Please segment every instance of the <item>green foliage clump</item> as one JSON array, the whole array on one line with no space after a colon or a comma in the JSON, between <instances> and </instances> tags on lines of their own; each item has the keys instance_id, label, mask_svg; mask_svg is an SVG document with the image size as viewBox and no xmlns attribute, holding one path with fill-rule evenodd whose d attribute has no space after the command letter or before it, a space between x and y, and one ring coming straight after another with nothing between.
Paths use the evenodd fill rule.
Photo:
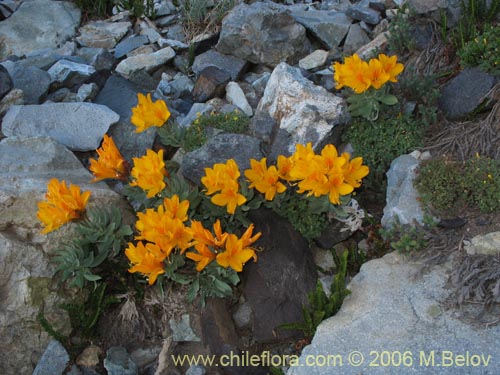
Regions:
<instances>
[{"instance_id":1,"label":"green foliage clump","mask_svg":"<svg viewBox=\"0 0 500 375\"><path fill-rule=\"evenodd\" d=\"M430 161L421 167L415 181L415 185L419 192L423 203L442 214L455 214L461 208L468 206L477 208L482 212L492 212L500 209L500 161L493 159L478 156L463 163L448 160L444 158L438 158Z\"/></svg>"},{"instance_id":2,"label":"green foliage clump","mask_svg":"<svg viewBox=\"0 0 500 375\"><path fill-rule=\"evenodd\" d=\"M191 39L197 35L217 30L223 18L227 12L233 8L236 4L236 0L220 0L215 2L208 0L178 0L178 4L180 7L184 27L187 39Z\"/></svg>"},{"instance_id":3,"label":"green foliage clump","mask_svg":"<svg viewBox=\"0 0 500 375\"><path fill-rule=\"evenodd\" d=\"M461 65L465 67L477 67L486 72L495 75L500 75L500 25L491 25L486 27L482 33L472 40L466 43L464 47L458 52L461 61Z\"/></svg>"},{"instance_id":4,"label":"green foliage clump","mask_svg":"<svg viewBox=\"0 0 500 375\"><path fill-rule=\"evenodd\" d=\"M401 253L406 254L422 250L427 246L428 242L427 234L436 224L431 217L427 218L427 217L423 219L427 222L424 226L418 225L401 224L397 219L393 224L391 228L387 229L380 229L379 233L381 237L389 246L391 251L395 250Z\"/></svg>"},{"instance_id":5,"label":"green foliage clump","mask_svg":"<svg viewBox=\"0 0 500 375\"><path fill-rule=\"evenodd\" d=\"M146 17L154 19L156 16L156 12L154 8L154 0L118 0L117 5L125 10L129 10L133 17L138 18L145 16Z\"/></svg>"},{"instance_id":6,"label":"green foliage clump","mask_svg":"<svg viewBox=\"0 0 500 375\"><path fill-rule=\"evenodd\" d=\"M389 26L388 44L391 51L400 56L412 51L415 47L415 41L413 38L413 32L412 19L415 17L406 4L398 10L396 15L392 20Z\"/></svg>"},{"instance_id":7,"label":"green foliage clump","mask_svg":"<svg viewBox=\"0 0 500 375\"><path fill-rule=\"evenodd\" d=\"M112 15L112 10L115 5L122 9L130 11L131 15L136 18L144 16L154 18L155 14L154 4L153 0L117 0L119 1L111 0L76 0L76 4L82 11L85 17L90 18L104 18Z\"/></svg>"},{"instance_id":8,"label":"green foliage clump","mask_svg":"<svg viewBox=\"0 0 500 375\"><path fill-rule=\"evenodd\" d=\"M115 206L110 209L94 209L88 210L86 219L76 225L76 237L56 251L55 263L58 264L57 271L61 272L61 281L71 280L69 285L83 288L87 281L96 282L102 277L95 273L97 268L105 262L117 256L125 244L127 240L133 233L131 227L122 223L121 213Z\"/></svg>"}]
</instances>

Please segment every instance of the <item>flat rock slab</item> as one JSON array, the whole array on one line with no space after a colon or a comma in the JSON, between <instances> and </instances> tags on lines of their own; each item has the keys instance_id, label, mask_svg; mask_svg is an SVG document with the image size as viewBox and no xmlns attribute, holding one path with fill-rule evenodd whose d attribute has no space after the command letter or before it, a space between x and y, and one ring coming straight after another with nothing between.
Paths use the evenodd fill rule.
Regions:
<instances>
[{"instance_id":1,"label":"flat rock slab","mask_svg":"<svg viewBox=\"0 0 500 375\"><path fill-rule=\"evenodd\" d=\"M110 126L119 120L119 115L105 106L91 103L49 103L51 104L37 105L12 106L3 119L2 132L7 136L29 137L46 136L50 137L74 151L88 151L97 149L104 135Z\"/></svg>"},{"instance_id":2,"label":"flat rock slab","mask_svg":"<svg viewBox=\"0 0 500 375\"><path fill-rule=\"evenodd\" d=\"M42 0L24 1L17 11L10 17L0 23L0 61L11 55L16 55L21 56L30 52L46 48L57 48L67 40L75 35L78 26L80 22L81 12L74 3L61 1Z\"/></svg>"},{"instance_id":3,"label":"flat rock slab","mask_svg":"<svg viewBox=\"0 0 500 375\"><path fill-rule=\"evenodd\" d=\"M395 252L382 258L365 263L347 288L352 292L344 301L342 308L335 316L321 323L310 345L304 348L298 365L289 368L288 375L367 374L500 374L500 326L484 327L474 327L458 319L458 311L445 309L443 303L450 293L447 288L448 274L452 267L450 262L433 268L424 274L420 272L422 265L408 261L401 255ZM309 362L325 359L324 366L306 366L307 357ZM330 365L325 363L330 354Z\"/></svg>"}]
</instances>

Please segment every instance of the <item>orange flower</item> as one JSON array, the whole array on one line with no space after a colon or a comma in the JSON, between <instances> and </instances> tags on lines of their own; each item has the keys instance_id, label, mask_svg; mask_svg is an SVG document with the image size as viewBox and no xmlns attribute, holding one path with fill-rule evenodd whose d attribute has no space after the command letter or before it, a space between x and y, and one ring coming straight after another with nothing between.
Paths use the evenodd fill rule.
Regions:
<instances>
[{"instance_id":1,"label":"orange flower","mask_svg":"<svg viewBox=\"0 0 500 375\"><path fill-rule=\"evenodd\" d=\"M366 74L372 85L375 89L379 89L391 78L384 68L381 62L377 59L370 59L368 69Z\"/></svg>"},{"instance_id":2,"label":"orange flower","mask_svg":"<svg viewBox=\"0 0 500 375\"><path fill-rule=\"evenodd\" d=\"M363 161L362 157L356 157L346 163L343 167L344 178L347 183L356 188L361 186L361 180L369 174L369 167L365 165L362 165ZM350 156L347 152L342 155L349 161Z\"/></svg>"},{"instance_id":3,"label":"orange flower","mask_svg":"<svg viewBox=\"0 0 500 375\"><path fill-rule=\"evenodd\" d=\"M389 76L389 81L393 82L397 82L396 76L400 74L404 69L404 65L400 63L397 63L397 56L395 55L389 57L384 54L379 54L378 58L384 70Z\"/></svg>"},{"instance_id":4,"label":"orange flower","mask_svg":"<svg viewBox=\"0 0 500 375\"><path fill-rule=\"evenodd\" d=\"M245 263L253 257L255 262L257 259L254 249L244 246L243 240L238 238L235 234L229 234L226 243L224 252L217 254L216 259L219 265L225 268L230 267L237 272L241 272Z\"/></svg>"},{"instance_id":5,"label":"orange flower","mask_svg":"<svg viewBox=\"0 0 500 375\"><path fill-rule=\"evenodd\" d=\"M144 95L138 92L138 105L132 109L131 123L137 127L136 131L137 133L142 132L152 126L161 127L167 121L170 116L170 113L164 101L160 100L153 102L151 98L151 94Z\"/></svg>"},{"instance_id":6,"label":"orange flower","mask_svg":"<svg viewBox=\"0 0 500 375\"><path fill-rule=\"evenodd\" d=\"M279 176L277 168L274 166L267 168L266 159L265 157L259 163L254 159L250 159L251 169L244 171L245 175L251 183L248 187L254 188L260 192L265 194L265 199L270 201L274 199L276 193L281 193L286 190L286 186L279 181Z\"/></svg>"},{"instance_id":7,"label":"orange flower","mask_svg":"<svg viewBox=\"0 0 500 375\"><path fill-rule=\"evenodd\" d=\"M187 200L179 201L179 196L176 194L169 198L165 198L163 204L165 208L167 214L173 219L178 219L182 222L186 221L188 217L187 213L188 211L190 202Z\"/></svg>"},{"instance_id":8,"label":"orange flower","mask_svg":"<svg viewBox=\"0 0 500 375\"><path fill-rule=\"evenodd\" d=\"M221 192L215 195L211 198L211 202L216 205L221 206L227 206L227 212L230 214L234 214L237 206L241 206L247 201L246 197L238 193L239 187L238 182L231 180L226 180L224 183L224 187Z\"/></svg>"},{"instance_id":9,"label":"orange flower","mask_svg":"<svg viewBox=\"0 0 500 375\"><path fill-rule=\"evenodd\" d=\"M125 254L133 266L129 270L130 274L138 272L148 277L148 284L151 285L155 283L159 275L165 272L163 263L166 258L166 254L162 252L160 248L154 244L148 242L145 246L142 242L138 242L136 247L131 242L125 252Z\"/></svg>"},{"instance_id":10,"label":"orange flower","mask_svg":"<svg viewBox=\"0 0 500 375\"><path fill-rule=\"evenodd\" d=\"M186 258L190 259L197 262L196 269L199 273L209 264L214 260L215 260L216 256L205 244L199 244L195 246L197 253L191 252L186 252Z\"/></svg>"},{"instance_id":11,"label":"orange flower","mask_svg":"<svg viewBox=\"0 0 500 375\"><path fill-rule=\"evenodd\" d=\"M262 233L257 233L252 237L254 226L254 224L251 224L244 233L241 237L242 243L243 241L243 247L247 247L252 244L260 238Z\"/></svg>"},{"instance_id":12,"label":"orange flower","mask_svg":"<svg viewBox=\"0 0 500 375\"><path fill-rule=\"evenodd\" d=\"M223 246L227 238L228 233L222 233L220 220L218 219L213 226L215 238L210 231L204 228L201 222L194 220L191 221L191 228L193 232L193 237L197 244L201 244L213 247L219 247Z\"/></svg>"},{"instance_id":13,"label":"orange flower","mask_svg":"<svg viewBox=\"0 0 500 375\"><path fill-rule=\"evenodd\" d=\"M89 191L82 193L77 185L70 184L69 189L64 181L60 182L54 178L48 182L48 190L46 194L46 201L38 202L38 209L37 217L45 227L42 231L43 235L58 228L64 224L72 220L78 219L84 211L91 193Z\"/></svg>"},{"instance_id":14,"label":"orange flower","mask_svg":"<svg viewBox=\"0 0 500 375\"><path fill-rule=\"evenodd\" d=\"M359 58L358 54L354 54L351 56L345 58L343 64L336 62L334 66L335 71L334 78L337 83L336 89L339 89L345 86L352 88L357 94L362 93L370 87L371 82L366 73L369 68L367 63Z\"/></svg>"},{"instance_id":15,"label":"orange flower","mask_svg":"<svg viewBox=\"0 0 500 375\"><path fill-rule=\"evenodd\" d=\"M148 149L146 155L140 158L133 158L134 166L131 172L131 176L135 179L129 184L132 186L138 186L147 193L147 197L151 198L162 191L166 186L163 178L168 175L163 158L163 150L161 150L157 153Z\"/></svg>"},{"instance_id":16,"label":"orange flower","mask_svg":"<svg viewBox=\"0 0 500 375\"><path fill-rule=\"evenodd\" d=\"M128 175L128 164L117 148L112 138L104 134L104 137L101 148L96 150L99 156L98 160L90 159L90 171L94 174L95 178L91 181L94 182L106 179L116 179L125 180Z\"/></svg>"},{"instance_id":17,"label":"orange flower","mask_svg":"<svg viewBox=\"0 0 500 375\"><path fill-rule=\"evenodd\" d=\"M291 157L286 157L282 155L279 155L277 159L277 168L279 177L284 180L289 181L291 180L290 173L290 172L293 167L293 161Z\"/></svg>"}]
</instances>

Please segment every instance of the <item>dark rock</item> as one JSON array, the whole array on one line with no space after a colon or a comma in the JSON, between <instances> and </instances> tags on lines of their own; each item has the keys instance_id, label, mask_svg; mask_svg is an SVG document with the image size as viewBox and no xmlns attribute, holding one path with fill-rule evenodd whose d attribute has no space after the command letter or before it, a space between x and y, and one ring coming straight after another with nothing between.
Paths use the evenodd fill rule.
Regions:
<instances>
[{"instance_id":1,"label":"dark rock","mask_svg":"<svg viewBox=\"0 0 500 375\"><path fill-rule=\"evenodd\" d=\"M130 118L132 114L131 109L137 105L137 93L142 91L138 87L126 79L118 76L111 76L107 81L104 87L96 98L95 103L106 105L120 115L119 122L110 129L109 135L112 136L117 146L124 157L130 161L133 157L139 157L145 154L146 150L151 148L153 144L156 131L153 127L141 133L135 133L136 127L130 123Z\"/></svg>"},{"instance_id":2,"label":"dark rock","mask_svg":"<svg viewBox=\"0 0 500 375\"><path fill-rule=\"evenodd\" d=\"M258 111L251 120L249 126L250 134L262 141L269 144L273 143L276 134L279 127L277 122L265 111Z\"/></svg>"},{"instance_id":3,"label":"dark rock","mask_svg":"<svg viewBox=\"0 0 500 375\"><path fill-rule=\"evenodd\" d=\"M11 78L8 72L4 67L0 65L0 99L2 99L13 87L12 79Z\"/></svg>"},{"instance_id":4,"label":"dark rock","mask_svg":"<svg viewBox=\"0 0 500 375\"><path fill-rule=\"evenodd\" d=\"M363 21L369 24L374 25L378 24L381 19L380 12L371 8L365 7L360 5L356 5L351 7L346 11L346 15L356 20Z\"/></svg>"},{"instance_id":5,"label":"dark rock","mask_svg":"<svg viewBox=\"0 0 500 375\"><path fill-rule=\"evenodd\" d=\"M261 232L263 236L254 244L258 247L263 247L263 251L258 253L258 259L257 263L249 262L245 267L243 273L243 291L246 301L251 305L253 312L253 339L257 342L270 342L287 338L293 337L296 332L278 329L281 324L303 321L302 308L307 302L307 294L314 289L316 282L316 272L313 258L306 241L293 227L287 220L268 209L261 209L249 212L249 218L255 225L255 232Z\"/></svg>"},{"instance_id":6,"label":"dark rock","mask_svg":"<svg viewBox=\"0 0 500 375\"><path fill-rule=\"evenodd\" d=\"M110 70L115 63L115 59L111 53L107 50L103 48L83 47L78 50L78 54L84 59L86 63L93 66L97 71L104 70Z\"/></svg>"},{"instance_id":7,"label":"dark rock","mask_svg":"<svg viewBox=\"0 0 500 375\"><path fill-rule=\"evenodd\" d=\"M198 185L201 179L205 175L204 168L211 167L216 163L224 163L229 159L234 159L238 165L242 176L244 170L250 168L250 159L260 160L263 156L260 147L260 143L257 139L247 135L223 133L209 139L207 143L197 150L187 153L183 158L181 167L181 171L185 178Z\"/></svg>"},{"instance_id":8,"label":"dark rock","mask_svg":"<svg viewBox=\"0 0 500 375\"><path fill-rule=\"evenodd\" d=\"M301 24L324 45L329 49L332 49L339 46L347 33L352 21L343 13L324 11L292 11L292 17Z\"/></svg>"},{"instance_id":9,"label":"dark rock","mask_svg":"<svg viewBox=\"0 0 500 375\"><path fill-rule=\"evenodd\" d=\"M115 46L115 50L114 55L115 58L119 59L124 56L131 51L143 45L148 43L150 41L146 35L137 35L135 36L129 37L123 40Z\"/></svg>"},{"instance_id":10,"label":"dark rock","mask_svg":"<svg viewBox=\"0 0 500 375\"><path fill-rule=\"evenodd\" d=\"M343 50L346 55L351 54L355 52L364 45L368 44L371 40L363 29L358 24L354 24L350 26L350 27L346 37Z\"/></svg>"},{"instance_id":11,"label":"dark rock","mask_svg":"<svg viewBox=\"0 0 500 375\"><path fill-rule=\"evenodd\" d=\"M345 226L345 224L337 220L333 220L335 221L330 222L327 227L316 240L317 245L324 249L330 249L335 245L351 237L352 233L350 230L345 231L341 231Z\"/></svg>"},{"instance_id":12,"label":"dark rock","mask_svg":"<svg viewBox=\"0 0 500 375\"><path fill-rule=\"evenodd\" d=\"M237 58L233 56L228 55L224 55L212 49L196 57L192 66L192 69L195 74L200 74L206 67L213 66L218 68L229 73L233 81L237 80L243 72L246 66L246 61Z\"/></svg>"},{"instance_id":13,"label":"dark rock","mask_svg":"<svg viewBox=\"0 0 500 375\"><path fill-rule=\"evenodd\" d=\"M464 218L456 217L458 218L446 219L442 219L438 222L437 226L447 229L454 229L459 228L466 224L468 219Z\"/></svg>"},{"instance_id":14,"label":"dark rock","mask_svg":"<svg viewBox=\"0 0 500 375\"><path fill-rule=\"evenodd\" d=\"M411 35L417 49L422 50L426 49L432 42L433 32L434 34L433 25L429 22L425 22L427 23L422 23L413 25Z\"/></svg>"},{"instance_id":15,"label":"dark rock","mask_svg":"<svg viewBox=\"0 0 500 375\"><path fill-rule=\"evenodd\" d=\"M68 354L64 347L57 341L54 340L50 342L35 369L33 372L33 375L62 375L70 359Z\"/></svg>"},{"instance_id":16,"label":"dark rock","mask_svg":"<svg viewBox=\"0 0 500 375\"><path fill-rule=\"evenodd\" d=\"M64 86L68 87L72 87L82 83L90 77L95 71L94 67L90 65L77 63L71 61L65 60L60 60L51 67L48 71L52 79L52 81Z\"/></svg>"},{"instance_id":17,"label":"dark rock","mask_svg":"<svg viewBox=\"0 0 500 375\"><path fill-rule=\"evenodd\" d=\"M473 112L481 103L482 99L496 83L495 77L483 72L477 68L467 68L449 82L442 88L439 102L439 106L448 118L453 120L461 118Z\"/></svg>"},{"instance_id":18,"label":"dark rock","mask_svg":"<svg viewBox=\"0 0 500 375\"><path fill-rule=\"evenodd\" d=\"M282 8L271 3L262 3L258 2L250 5L241 4L232 9L223 21L219 41L216 48L222 53L229 54L256 64L264 64L274 66L284 60L294 63L308 53L310 45L307 39L304 27L296 23L292 17Z\"/></svg>"},{"instance_id":19,"label":"dark rock","mask_svg":"<svg viewBox=\"0 0 500 375\"><path fill-rule=\"evenodd\" d=\"M104 366L107 371L108 375L138 375L138 370L137 366L133 361L125 348L121 347L112 347L107 350L107 354L104 360Z\"/></svg>"},{"instance_id":20,"label":"dark rock","mask_svg":"<svg viewBox=\"0 0 500 375\"><path fill-rule=\"evenodd\" d=\"M222 96L224 92L226 84L230 81L231 77L229 73L214 66L209 66L201 71L192 91L192 96L195 102L205 102L210 99L217 96Z\"/></svg>"},{"instance_id":21,"label":"dark rock","mask_svg":"<svg viewBox=\"0 0 500 375\"><path fill-rule=\"evenodd\" d=\"M24 100L25 104L39 104L42 99L48 92L51 81L50 75L46 72L34 66L29 66L25 67L17 63L10 63L5 65L12 79L13 87L14 88L22 90L24 94Z\"/></svg>"}]
</instances>

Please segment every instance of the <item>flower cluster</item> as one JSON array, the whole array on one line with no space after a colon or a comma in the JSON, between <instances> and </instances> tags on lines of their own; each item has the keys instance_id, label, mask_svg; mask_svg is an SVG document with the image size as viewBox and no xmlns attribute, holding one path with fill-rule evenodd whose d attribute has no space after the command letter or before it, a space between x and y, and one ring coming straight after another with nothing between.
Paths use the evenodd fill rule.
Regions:
<instances>
[{"instance_id":1,"label":"flower cluster","mask_svg":"<svg viewBox=\"0 0 500 375\"><path fill-rule=\"evenodd\" d=\"M106 179L113 179L126 180L129 173L129 166L127 161L123 157L110 136L104 134L104 138L100 148L96 150L99 159L90 159L90 171L94 174L95 178L91 181L94 182Z\"/></svg>"},{"instance_id":2,"label":"flower cluster","mask_svg":"<svg viewBox=\"0 0 500 375\"><path fill-rule=\"evenodd\" d=\"M148 198L152 198L163 190L166 186L164 179L168 174L163 157L163 150L159 150L157 153L151 150L147 150L146 155L140 158L133 158L134 165L131 172L131 175L134 180L129 184L132 186L137 186L146 192Z\"/></svg>"},{"instance_id":3,"label":"flower cluster","mask_svg":"<svg viewBox=\"0 0 500 375\"><path fill-rule=\"evenodd\" d=\"M89 191L81 193L80 187L72 184L68 187L65 181L60 181L54 178L48 182L48 190L46 194L46 201L38 202L38 211L37 216L45 228L41 232L45 234L50 232L58 228L68 222L79 218L84 211L91 193Z\"/></svg>"},{"instance_id":4,"label":"flower cluster","mask_svg":"<svg viewBox=\"0 0 500 375\"><path fill-rule=\"evenodd\" d=\"M352 88L358 94L362 93L372 87L378 90L388 81L397 82L396 76L400 74L404 68L403 64L397 62L397 56L393 56L389 57L384 54L379 54L378 58L373 58L368 62L361 60L357 54L345 58L343 64L336 62L334 64L334 80L337 82L336 89L340 89L345 86Z\"/></svg>"},{"instance_id":5,"label":"flower cluster","mask_svg":"<svg viewBox=\"0 0 500 375\"><path fill-rule=\"evenodd\" d=\"M270 201L274 199L276 193L282 193L286 190L286 186L279 181L280 175L279 177L278 169L274 166L267 167L267 159L264 158L259 162L253 159L250 160L251 168L243 173L251 183L248 187L254 188L261 193L265 194L265 199Z\"/></svg>"},{"instance_id":6,"label":"flower cluster","mask_svg":"<svg viewBox=\"0 0 500 375\"><path fill-rule=\"evenodd\" d=\"M230 214L234 214L237 206L243 205L248 200L245 196L239 193L239 187L238 179L240 176L240 172L237 164L233 159L229 159L225 164L222 163L214 164L213 168L205 168L205 175L201 180L202 184L207 188L206 195L212 195L211 202L216 205L221 206L227 206L227 212Z\"/></svg>"},{"instance_id":7,"label":"flower cluster","mask_svg":"<svg viewBox=\"0 0 500 375\"><path fill-rule=\"evenodd\" d=\"M136 131L137 133L145 131L152 126L159 127L163 126L170 116L170 112L167 107L165 102L162 100L152 101L151 94L144 95L140 93L138 95L138 105L132 109L131 123L137 127Z\"/></svg>"}]
</instances>

